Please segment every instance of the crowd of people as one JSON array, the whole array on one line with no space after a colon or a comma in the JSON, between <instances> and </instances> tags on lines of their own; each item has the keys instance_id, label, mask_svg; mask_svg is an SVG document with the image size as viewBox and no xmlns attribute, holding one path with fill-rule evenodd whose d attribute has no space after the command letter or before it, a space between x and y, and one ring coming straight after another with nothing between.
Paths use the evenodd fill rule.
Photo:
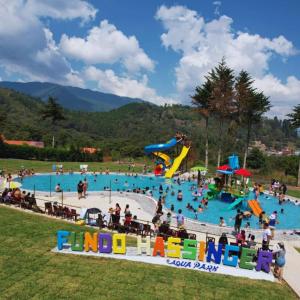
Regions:
<instances>
[{"instance_id":1,"label":"crowd of people","mask_svg":"<svg viewBox=\"0 0 300 300\"><path fill-rule=\"evenodd\" d=\"M2 192L0 198L0 202L6 204L14 204L20 206L21 208L25 208L39 212L41 212L40 208L37 206L36 199L34 194L29 192L23 191L22 192L20 188L5 188Z\"/></svg>"}]
</instances>

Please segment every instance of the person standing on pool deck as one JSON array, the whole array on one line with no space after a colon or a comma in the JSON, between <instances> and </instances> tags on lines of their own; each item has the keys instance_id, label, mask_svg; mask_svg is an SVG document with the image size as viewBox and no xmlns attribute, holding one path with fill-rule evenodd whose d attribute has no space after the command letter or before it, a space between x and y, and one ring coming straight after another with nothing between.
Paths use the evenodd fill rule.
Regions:
<instances>
[{"instance_id":1,"label":"person standing on pool deck","mask_svg":"<svg viewBox=\"0 0 300 300\"><path fill-rule=\"evenodd\" d=\"M182 211L180 208L178 211L178 215L176 217L177 222L177 226L178 228L184 225L184 217L182 213Z\"/></svg>"},{"instance_id":2,"label":"person standing on pool deck","mask_svg":"<svg viewBox=\"0 0 300 300\"><path fill-rule=\"evenodd\" d=\"M115 223L118 224L119 224L120 220L121 207L120 207L119 203L116 203L116 206L114 211L115 215Z\"/></svg>"},{"instance_id":3,"label":"person standing on pool deck","mask_svg":"<svg viewBox=\"0 0 300 300\"><path fill-rule=\"evenodd\" d=\"M283 243L281 242L279 243L278 244L278 249L274 250L273 248L273 254L275 254L275 267L274 269L275 277L277 277L281 282L283 273L283 268L286 262L285 255L286 255L286 251Z\"/></svg>"},{"instance_id":4,"label":"person standing on pool deck","mask_svg":"<svg viewBox=\"0 0 300 300\"><path fill-rule=\"evenodd\" d=\"M236 233L239 233L240 231L241 225L242 223L243 213L241 213L241 212L238 208L237 213L235 217L235 220L234 229Z\"/></svg>"},{"instance_id":5,"label":"person standing on pool deck","mask_svg":"<svg viewBox=\"0 0 300 300\"><path fill-rule=\"evenodd\" d=\"M278 224L279 223L277 219L277 211L274 211L269 217L269 227L271 231L271 235L273 240L275 234L275 230L276 224Z\"/></svg>"},{"instance_id":6,"label":"person standing on pool deck","mask_svg":"<svg viewBox=\"0 0 300 300\"><path fill-rule=\"evenodd\" d=\"M78 198L79 199L83 198L82 197L83 189L83 184L81 180L80 180L77 186Z\"/></svg>"},{"instance_id":7,"label":"person standing on pool deck","mask_svg":"<svg viewBox=\"0 0 300 300\"><path fill-rule=\"evenodd\" d=\"M83 197L85 198L87 194L88 184L87 180L88 179L84 178L83 185Z\"/></svg>"},{"instance_id":8,"label":"person standing on pool deck","mask_svg":"<svg viewBox=\"0 0 300 300\"><path fill-rule=\"evenodd\" d=\"M263 235L262 246L262 250L269 250L269 244L272 237L272 234L268 223L264 223L264 225L263 230L264 228Z\"/></svg>"}]
</instances>

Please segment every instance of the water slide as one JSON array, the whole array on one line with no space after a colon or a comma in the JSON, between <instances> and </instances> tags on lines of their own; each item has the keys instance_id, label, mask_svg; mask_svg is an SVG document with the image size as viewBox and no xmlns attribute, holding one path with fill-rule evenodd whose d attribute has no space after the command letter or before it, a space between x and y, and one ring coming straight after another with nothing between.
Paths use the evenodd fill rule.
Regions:
<instances>
[{"instance_id":1,"label":"water slide","mask_svg":"<svg viewBox=\"0 0 300 300\"><path fill-rule=\"evenodd\" d=\"M232 203L227 207L227 210L231 210L244 200L244 199L245 198L241 197L239 198L238 198Z\"/></svg>"},{"instance_id":2,"label":"water slide","mask_svg":"<svg viewBox=\"0 0 300 300\"><path fill-rule=\"evenodd\" d=\"M175 172L176 172L180 165L182 161L186 156L187 155L190 148L190 147L183 146L182 150L179 156L175 158L174 162L170 169L167 170L165 174L165 178L171 178Z\"/></svg>"},{"instance_id":3,"label":"water slide","mask_svg":"<svg viewBox=\"0 0 300 300\"><path fill-rule=\"evenodd\" d=\"M168 168L171 164L171 158L167 155L161 152L155 152L153 153L156 157L157 156L164 160L166 168L167 166Z\"/></svg>"},{"instance_id":4,"label":"water slide","mask_svg":"<svg viewBox=\"0 0 300 300\"><path fill-rule=\"evenodd\" d=\"M172 139L165 143L157 144L155 144L149 145L144 148L145 152L149 154L150 153L164 151L169 149L175 146L177 143L178 142L176 138L172 138Z\"/></svg>"},{"instance_id":5,"label":"water slide","mask_svg":"<svg viewBox=\"0 0 300 300\"><path fill-rule=\"evenodd\" d=\"M257 200L250 200L249 199L248 204L253 212L255 216L259 217L260 213L261 215L262 209L259 204Z\"/></svg>"}]
</instances>

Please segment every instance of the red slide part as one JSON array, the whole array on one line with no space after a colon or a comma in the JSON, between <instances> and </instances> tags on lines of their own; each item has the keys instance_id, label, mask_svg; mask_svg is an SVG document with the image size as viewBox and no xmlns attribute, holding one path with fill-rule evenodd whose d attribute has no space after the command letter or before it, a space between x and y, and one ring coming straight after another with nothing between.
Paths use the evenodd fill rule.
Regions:
<instances>
[{"instance_id":1,"label":"red slide part","mask_svg":"<svg viewBox=\"0 0 300 300\"><path fill-rule=\"evenodd\" d=\"M156 167L154 171L155 176L161 176L162 175L162 171L163 171L160 165L156 166Z\"/></svg>"}]
</instances>

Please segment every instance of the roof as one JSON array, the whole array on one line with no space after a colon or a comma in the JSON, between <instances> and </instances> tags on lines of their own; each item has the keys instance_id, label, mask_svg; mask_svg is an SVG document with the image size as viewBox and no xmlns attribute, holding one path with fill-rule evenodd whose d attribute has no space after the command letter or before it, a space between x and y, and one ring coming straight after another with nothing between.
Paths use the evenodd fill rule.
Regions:
<instances>
[{"instance_id":1,"label":"roof","mask_svg":"<svg viewBox=\"0 0 300 300\"><path fill-rule=\"evenodd\" d=\"M98 149L97 148L89 147L85 147L81 148L81 151L84 153L88 153L92 154L96 153Z\"/></svg>"},{"instance_id":2,"label":"roof","mask_svg":"<svg viewBox=\"0 0 300 300\"><path fill-rule=\"evenodd\" d=\"M44 148L44 142L36 141L30 141L14 140L5 140L4 142L7 144L13 145L17 145L21 146L22 145L26 145L39 148Z\"/></svg>"}]
</instances>

